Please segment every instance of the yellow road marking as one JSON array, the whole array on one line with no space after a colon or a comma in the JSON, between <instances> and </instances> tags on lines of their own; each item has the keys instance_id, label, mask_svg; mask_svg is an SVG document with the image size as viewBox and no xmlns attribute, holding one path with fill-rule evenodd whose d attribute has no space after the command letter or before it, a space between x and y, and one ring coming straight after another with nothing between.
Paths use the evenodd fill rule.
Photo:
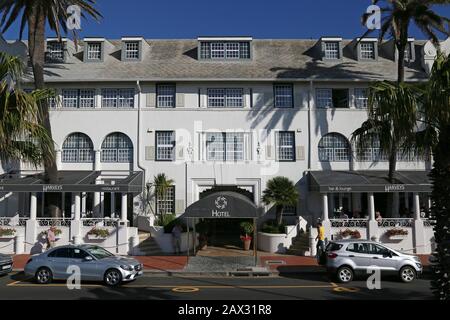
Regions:
<instances>
[{"instance_id":1,"label":"yellow road marking","mask_svg":"<svg viewBox=\"0 0 450 320\"><path fill-rule=\"evenodd\" d=\"M191 293L200 291L200 289L195 287L177 287L172 289L173 292L186 293Z\"/></svg>"},{"instance_id":2,"label":"yellow road marking","mask_svg":"<svg viewBox=\"0 0 450 320\"><path fill-rule=\"evenodd\" d=\"M358 288L346 287L335 287L334 286L333 291L338 292L348 292L352 293L360 291Z\"/></svg>"}]
</instances>

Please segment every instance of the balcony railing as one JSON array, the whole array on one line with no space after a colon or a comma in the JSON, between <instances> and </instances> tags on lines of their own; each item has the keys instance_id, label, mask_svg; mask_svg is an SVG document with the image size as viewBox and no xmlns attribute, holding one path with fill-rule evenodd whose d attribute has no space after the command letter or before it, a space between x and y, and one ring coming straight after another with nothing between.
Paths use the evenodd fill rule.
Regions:
<instances>
[{"instance_id":1,"label":"balcony railing","mask_svg":"<svg viewBox=\"0 0 450 320\"><path fill-rule=\"evenodd\" d=\"M38 225L42 227L52 227L50 226L59 227L70 227L72 222L72 219L68 218L37 218Z\"/></svg>"},{"instance_id":2,"label":"balcony railing","mask_svg":"<svg viewBox=\"0 0 450 320\"><path fill-rule=\"evenodd\" d=\"M414 219L412 218L385 218L387 219L382 219L382 220L378 222L378 226L381 227L413 227L414 223Z\"/></svg>"},{"instance_id":3,"label":"balcony railing","mask_svg":"<svg viewBox=\"0 0 450 320\"><path fill-rule=\"evenodd\" d=\"M0 226L5 227L9 227L26 226L26 222L28 219L29 218L25 218L7 217L1 217L0 220Z\"/></svg>"},{"instance_id":4,"label":"balcony railing","mask_svg":"<svg viewBox=\"0 0 450 320\"><path fill-rule=\"evenodd\" d=\"M367 227L368 223L368 220L366 219L330 219L331 225L331 227L341 228L342 227L363 227L363 228Z\"/></svg>"},{"instance_id":5,"label":"balcony railing","mask_svg":"<svg viewBox=\"0 0 450 320\"><path fill-rule=\"evenodd\" d=\"M117 227L119 219L103 218L82 218L84 219L81 219L83 227Z\"/></svg>"}]
</instances>

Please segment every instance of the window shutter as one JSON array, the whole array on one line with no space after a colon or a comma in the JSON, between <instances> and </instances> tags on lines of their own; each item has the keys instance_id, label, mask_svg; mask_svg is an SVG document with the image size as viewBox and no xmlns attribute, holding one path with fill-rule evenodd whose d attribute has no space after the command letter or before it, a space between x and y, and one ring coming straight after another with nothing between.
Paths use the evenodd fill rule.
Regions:
<instances>
[{"instance_id":1,"label":"window shutter","mask_svg":"<svg viewBox=\"0 0 450 320\"><path fill-rule=\"evenodd\" d=\"M184 213L185 209L185 204L184 200L176 200L175 203L175 213L178 214Z\"/></svg>"},{"instance_id":2,"label":"window shutter","mask_svg":"<svg viewBox=\"0 0 450 320\"><path fill-rule=\"evenodd\" d=\"M304 161L305 159L305 147L303 146L300 146L296 147L296 160L299 161Z\"/></svg>"},{"instance_id":3,"label":"window shutter","mask_svg":"<svg viewBox=\"0 0 450 320\"><path fill-rule=\"evenodd\" d=\"M184 148L181 146L177 146L176 149L176 160L180 160L180 161L185 159L184 156Z\"/></svg>"},{"instance_id":4,"label":"window shutter","mask_svg":"<svg viewBox=\"0 0 450 320\"><path fill-rule=\"evenodd\" d=\"M150 92L146 94L146 106L151 108L155 108L156 106L156 93L153 87Z\"/></svg>"},{"instance_id":5,"label":"window shutter","mask_svg":"<svg viewBox=\"0 0 450 320\"><path fill-rule=\"evenodd\" d=\"M185 98L184 100L185 96L184 93L176 93L176 106L177 108L181 108L185 106Z\"/></svg>"},{"instance_id":6,"label":"window shutter","mask_svg":"<svg viewBox=\"0 0 450 320\"><path fill-rule=\"evenodd\" d=\"M155 151L156 151L154 146L146 146L145 149L145 160L148 161L154 161L155 159Z\"/></svg>"},{"instance_id":7,"label":"window shutter","mask_svg":"<svg viewBox=\"0 0 450 320\"><path fill-rule=\"evenodd\" d=\"M272 145L267 145L266 148L266 159L269 160L274 160L274 152L273 148L274 149Z\"/></svg>"}]
</instances>

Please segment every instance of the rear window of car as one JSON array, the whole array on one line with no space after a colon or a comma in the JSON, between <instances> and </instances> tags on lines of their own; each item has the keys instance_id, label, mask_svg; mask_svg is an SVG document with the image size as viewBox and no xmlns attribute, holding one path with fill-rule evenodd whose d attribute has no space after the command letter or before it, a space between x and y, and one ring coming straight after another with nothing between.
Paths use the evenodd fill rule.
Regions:
<instances>
[{"instance_id":1,"label":"rear window of car","mask_svg":"<svg viewBox=\"0 0 450 320\"><path fill-rule=\"evenodd\" d=\"M341 249L343 245L341 244L331 242L327 245L326 250L327 251L337 251Z\"/></svg>"}]
</instances>

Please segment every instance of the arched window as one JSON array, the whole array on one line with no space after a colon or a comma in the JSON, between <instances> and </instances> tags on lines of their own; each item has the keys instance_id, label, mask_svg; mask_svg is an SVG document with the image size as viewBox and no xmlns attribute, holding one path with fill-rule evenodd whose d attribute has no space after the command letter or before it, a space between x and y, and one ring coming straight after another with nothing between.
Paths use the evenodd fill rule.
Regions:
<instances>
[{"instance_id":1,"label":"arched window","mask_svg":"<svg viewBox=\"0 0 450 320\"><path fill-rule=\"evenodd\" d=\"M101 152L101 161L105 163L128 163L132 162L133 158L133 146L131 141L128 136L122 133L114 133L107 136L104 141L102 145Z\"/></svg>"},{"instance_id":2,"label":"arched window","mask_svg":"<svg viewBox=\"0 0 450 320\"><path fill-rule=\"evenodd\" d=\"M331 133L324 136L319 143L319 160L324 162L328 162L349 161L350 159L350 145L347 139L343 135L335 133Z\"/></svg>"},{"instance_id":3,"label":"arched window","mask_svg":"<svg viewBox=\"0 0 450 320\"><path fill-rule=\"evenodd\" d=\"M91 139L86 135L82 133L73 133L67 137L63 144L62 151L62 163L90 163L94 161L94 154L93 145Z\"/></svg>"}]
</instances>

